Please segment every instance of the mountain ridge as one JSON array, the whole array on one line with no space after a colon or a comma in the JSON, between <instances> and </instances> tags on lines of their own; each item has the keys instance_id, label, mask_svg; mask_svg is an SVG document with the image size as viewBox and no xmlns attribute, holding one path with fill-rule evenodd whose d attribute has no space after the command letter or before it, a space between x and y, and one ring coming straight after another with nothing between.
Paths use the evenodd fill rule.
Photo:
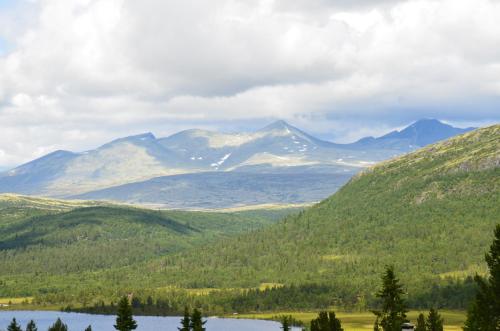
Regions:
<instances>
[{"instance_id":1,"label":"mountain ridge","mask_svg":"<svg viewBox=\"0 0 500 331\"><path fill-rule=\"evenodd\" d=\"M0 174L0 192L26 194L63 198L87 194L133 183L139 183L161 177L214 172L233 172L257 174L278 173L291 175L288 181L293 180L293 175L301 175L330 174L334 176L351 175L375 163L420 147L415 144L421 141L408 132L419 132L431 124L434 131L439 131L442 127L446 132L432 136L439 138L469 129L457 129L433 119L431 122L418 121L400 132L393 133L377 138L361 140L350 144L338 144L319 139L283 121L276 121L254 132L226 133L196 129L185 130L169 136L157 138L150 132L116 139L95 149L77 153L66 151L57 151ZM283 180L279 187L286 192L282 201L272 201L278 203L316 202L318 195L309 197L309 201L293 200L293 192L287 189L287 180ZM318 188L324 192L324 197L334 192L339 186L328 187L318 182L313 182L309 188ZM268 197L262 196L262 201L254 201L258 204L267 202ZM247 194L258 194L254 191ZM225 184L221 177L221 185Z\"/></svg>"}]
</instances>

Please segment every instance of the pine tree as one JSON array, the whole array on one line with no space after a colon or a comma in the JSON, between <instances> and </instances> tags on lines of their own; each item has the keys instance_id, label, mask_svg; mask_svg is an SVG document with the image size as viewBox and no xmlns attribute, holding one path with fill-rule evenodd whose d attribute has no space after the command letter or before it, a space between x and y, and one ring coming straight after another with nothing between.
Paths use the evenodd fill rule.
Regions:
<instances>
[{"instance_id":1,"label":"pine tree","mask_svg":"<svg viewBox=\"0 0 500 331\"><path fill-rule=\"evenodd\" d=\"M416 326L415 331L426 331L426 326L425 317L423 313L420 313L418 317Z\"/></svg>"},{"instance_id":2,"label":"pine tree","mask_svg":"<svg viewBox=\"0 0 500 331\"><path fill-rule=\"evenodd\" d=\"M343 331L340 320L336 318L334 311L329 312L323 311L319 313L317 318L311 321L311 331Z\"/></svg>"},{"instance_id":3,"label":"pine tree","mask_svg":"<svg viewBox=\"0 0 500 331\"><path fill-rule=\"evenodd\" d=\"M179 331L190 331L191 323L191 319L189 309L188 307L185 307L183 320L182 318L181 321L181 328L178 328Z\"/></svg>"},{"instance_id":4,"label":"pine tree","mask_svg":"<svg viewBox=\"0 0 500 331\"><path fill-rule=\"evenodd\" d=\"M83 331L92 331L91 325L90 325Z\"/></svg>"},{"instance_id":5,"label":"pine tree","mask_svg":"<svg viewBox=\"0 0 500 331\"><path fill-rule=\"evenodd\" d=\"M488 253L485 257L486 262L488 266L490 275L487 279L477 276L475 277L478 287L475 299L468 310L467 319L464 327L464 331L495 331L500 330L500 223L494 231L495 237Z\"/></svg>"},{"instance_id":6,"label":"pine tree","mask_svg":"<svg viewBox=\"0 0 500 331\"><path fill-rule=\"evenodd\" d=\"M127 297L125 296L118 302L118 308L116 321L116 325L114 325L114 329L121 331L129 331L133 330L137 328L137 322L133 319L132 308Z\"/></svg>"},{"instance_id":7,"label":"pine tree","mask_svg":"<svg viewBox=\"0 0 500 331\"><path fill-rule=\"evenodd\" d=\"M60 318L58 318L54 324L50 327L49 327L48 331L68 331L67 325L62 322Z\"/></svg>"},{"instance_id":8,"label":"pine tree","mask_svg":"<svg viewBox=\"0 0 500 331\"><path fill-rule=\"evenodd\" d=\"M26 329L26 331L36 331L38 330L36 325L34 321L32 320L27 324Z\"/></svg>"},{"instance_id":9,"label":"pine tree","mask_svg":"<svg viewBox=\"0 0 500 331\"><path fill-rule=\"evenodd\" d=\"M396 277L392 266L388 266L382 278L383 285L382 290L377 293L377 297L382 298L382 310L378 311L374 311L375 315L379 318L380 325L384 331L400 331L402 323L407 322L406 315L407 310L406 308L406 304L402 297L404 294L403 288Z\"/></svg>"},{"instance_id":10,"label":"pine tree","mask_svg":"<svg viewBox=\"0 0 500 331\"><path fill-rule=\"evenodd\" d=\"M318 314L318 320L319 330L322 331L327 331L329 327L329 323L328 314L326 311L323 311Z\"/></svg>"},{"instance_id":11,"label":"pine tree","mask_svg":"<svg viewBox=\"0 0 500 331\"><path fill-rule=\"evenodd\" d=\"M287 316L283 316L282 320L281 321L281 325L282 323L281 329L284 331L289 331L291 330L290 325L290 318Z\"/></svg>"},{"instance_id":12,"label":"pine tree","mask_svg":"<svg viewBox=\"0 0 500 331\"><path fill-rule=\"evenodd\" d=\"M443 331L443 320L442 318L436 309L432 308L431 308L425 324L426 324L426 331Z\"/></svg>"},{"instance_id":13,"label":"pine tree","mask_svg":"<svg viewBox=\"0 0 500 331\"><path fill-rule=\"evenodd\" d=\"M35 323L32 319L27 325L26 327L26 331L37 331L37 328Z\"/></svg>"},{"instance_id":14,"label":"pine tree","mask_svg":"<svg viewBox=\"0 0 500 331\"><path fill-rule=\"evenodd\" d=\"M330 327L329 331L343 331L343 328L341 327L341 323L339 319L336 318L335 312L331 311L330 313L329 311L329 323Z\"/></svg>"},{"instance_id":15,"label":"pine tree","mask_svg":"<svg viewBox=\"0 0 500 331\"><path fill-rule=\"evenodd\" d=\"M7 331L22 331L21 327L17 322L15 318L13 318L11 322L7 328Z\"/></svg>"},{"instance_id":16,"label":"pine tree","mask_svg":"<svg viewBox=\"0 0 500 331\"><path fill-rule=\"evenodd\" d=\"M197 309L194 309L191 319L190 327L192 331L205 331L204 324L205 326L206 321L202 321L202 316L201 312Z\"/></svg>"}]
</instances>

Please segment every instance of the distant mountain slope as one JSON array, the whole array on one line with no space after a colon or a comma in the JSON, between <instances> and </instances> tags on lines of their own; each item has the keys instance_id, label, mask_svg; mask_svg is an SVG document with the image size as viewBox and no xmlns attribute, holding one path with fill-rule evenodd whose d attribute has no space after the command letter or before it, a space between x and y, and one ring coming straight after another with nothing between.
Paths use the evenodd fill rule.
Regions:
<instances>
[{"instance_id":1,"label":"distant mountain slope","mask_svg":"<svg viewBox=\"0 0 500 331\"><path fill-rule=\"evenodd\" d=\"M120 201L130 203L172 208L193 209L214 209L254 205L265 203L276 204L284 204L305 203L313 201L319 201L329 195L347 182L353 174L295 173L291 174L283 173L212 172L160 177L141 182L128 184L74 196L71 198L82 199Z\"/></svg>"},{"instance_id":2,"label":"distant mountain slope","mask_svg":"<svg viewBox=\"0 0 500 331\"><path fill-rule=\"evenodd\" d=\"M280 224L246 235L174 257L168 257L158 272L164 282L190 286L240 287L255 286L262 282L296 284L316 282L333 286L339 299L373 296L381 272L386 265L393 263L413 299L432 288L429 284L438 283L446 276L464 277L484 270L483 255L491 241L492 229L500 220L500 124L464 134L446 141L426 147L415 152L380 164L356 176L333 196Z\"/></svg>"},{"instance_id":3,"label":"distant mountain slope","mask_svg":"<svg viewBox=\"0 0 500 331\"><path fill-rule=\"evenodd\" d=\"M33 210L37 209L45 211L66 211L78 208L88 207L103 206L110 205L104 202L92 201L57 200L48 198L35 197L12 194L0 194L0 211L13 210Z\"/></svg>"},{"instance_id":4,"label":"distant mountain slope","mask_svg":"<svg viewBox=\"0 0 500 331\"><path fill-rule=\"evenodd\" d=\"M331 174L351 175L374 163L420 147L424 144L448 137L468 129L457 129L435 120L422 120L405 129L379 138L368 138L352 144L336 144L318 139L283 121L277 121L253 133L220 133L203 130L187 130L165 138L157 138L149 133L118 139L92 150L81 153L58 151L0 174L0 192L39 195L54 197L67 197L76 195L92 197L97 189L100 198L107 199L103 192L116 192L116 189L105 190L112 187L149 180L158 177L186 174L216 172L295 174L275 188L283 191L286 198L294 196L286 184L299 177L306 191L314 191L318 189L313 175L309 186L303 177L309 174ZM333 193L339 186L328 186L326 182L318 191L325 192L321 198ZM219 182L228 189L226 198L234 199L235 195L228 183ZM269 199L276 201L274 197L260 194L259 203L265 203ZM284 199L278 202L302 202L304 195L297 200ZM124 201L137 201L146 199L136 195L134 199L128 198ZM317 194L306 197L307 201L317 201ZM197 186L196 182L189 182L183 177L188 186ZM248 200L246 196L240 196L242 202ZM147 200L151 200L156 194L150 194ZM164 202L155 200L159 205ZM165 184L172 182L165 179ZM145 187L141 185L128 187ZM247 181L252 179L250 174Z\"/></svg>"},{"instance_id":5,"label":"distant mountain slope","mask_svg":"<svg viewBox=\"0 0 500 331\"><path fill-rule=\"evenodd\" d=\"M349 145L352 147L364 149L368 148L399 149L405 151L409 151L461 134L468 132L475 128L456 128L434 119L423 119L414 123L400 131L393 131L378 138L370 137L363 138L357 142Z\"/></svg>"}]
</instances>

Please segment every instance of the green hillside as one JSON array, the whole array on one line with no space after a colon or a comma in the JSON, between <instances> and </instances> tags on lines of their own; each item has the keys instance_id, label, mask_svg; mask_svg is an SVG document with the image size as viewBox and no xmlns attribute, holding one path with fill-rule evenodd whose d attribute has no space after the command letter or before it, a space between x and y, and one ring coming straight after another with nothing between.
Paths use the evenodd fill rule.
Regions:
<instances>
[{"instance_id":1,"label":"green hillside","mask_svg":"<svg viewBox=\"0 0 500 331\"><path fill-rule=\"evenodd\" d=\"M198 212L190 211L152 210L89 202L74 202L35 198L11 195L0 195L0 286L0 296L32 295L53 291L62 292L67 280L71 282L71 274L93 273L147 262L155 258L213 242L214 240L257 229L276 222L295 209L283 208L227 212Z\"/></svg>"},{"instance_id":2,"label":"green hillside","mask_svg":"<svg viewBox=\"0 0 500 331\"><path fill-rule=\"evenodd\" d=\"M354 178L333 196L295 217L290 217L278 225L209 246L202 250L166 257L157 266L164 282L178 284L187 287L254 287L261 283L303 284L317 283L330 285L339 302L347 300L361 300L372 295L378 284L379 276L385 265L394 264L411 296L415 298L446 278L464 278L468 275L484 272L483 255L491 241L494 225L500 222L500 124L469 133L381 164Z\"/></svg>"}]
</instances>

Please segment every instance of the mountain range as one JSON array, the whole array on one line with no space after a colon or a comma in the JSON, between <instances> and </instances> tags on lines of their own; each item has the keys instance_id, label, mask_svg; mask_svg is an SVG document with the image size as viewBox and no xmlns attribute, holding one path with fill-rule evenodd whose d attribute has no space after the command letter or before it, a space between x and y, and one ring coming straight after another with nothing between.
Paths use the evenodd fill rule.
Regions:
<instances>
[{"instance_id":1,"label":"mountain range","mask_svg":"<svg viewBox=\"0 0 500 331\"><path fill-rule=\"evenodd\" d=\"M475 288L468 276L485 273L484 253L491 243L494 227L500 220L500 124L469 132L378 164L357 174L336 193L311 207L289 209L281 208L222 212L171 210L156 210L91 201L71 201L0 194L0 297L34 297L36 302L61 305L102 306L100 301L115 302L121 293L131 293L144 300L149 296L166 300L175 311L182 310L187 303L202 305L206 311L217 313L327 309L332 306L366 310L374 306L381 275L387 265L393 265L407 293L408 303L417 308L435 305L443 308L465 309ZM270 288L258 293L252 289Z\"/></svg>"},{"instance_id":2,"label":"mountain range","mask_svg":"<svg viewBox=\"0 0 500 331\"><path fill-rule=\"evenodd\" d=\"M0 174L0 192L34 195L62 198L100 199L177 208L220 208L251 204L274 203L300 203L317 201L333 193L358 171L377 162L417 149L431 143L472 130L452 127L437 120L425 119L416 122L400 131L394 131L378 138L368 137L349 144L338 144L318 139L283 121L277 121L259 130L249 133L223 133L195 129L183 131L165 138L156 138L151 132L114 140L96 149L78 153L67 151L57 151Z\"/></svg>"}]
</instances>

